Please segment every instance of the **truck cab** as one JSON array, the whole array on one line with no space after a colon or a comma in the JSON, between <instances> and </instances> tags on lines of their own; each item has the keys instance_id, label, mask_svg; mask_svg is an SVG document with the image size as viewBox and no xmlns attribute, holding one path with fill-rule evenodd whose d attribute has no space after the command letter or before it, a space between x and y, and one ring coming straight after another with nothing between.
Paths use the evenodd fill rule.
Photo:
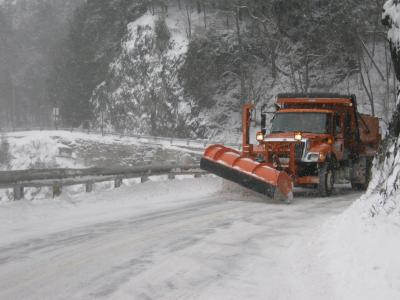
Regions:
<instances>
[{"instance_id":1,"label":"truck cab","mask_svg":"<svg viewBox=\"0 0 400 300\"><path fill-rule=\"evenodd\" d=\"M256 135L259 145L254 148L258 156L258 161L271 163L273 167L284 170L293 176L295 185L317 186L322 196L326 196L332 193L335 181L349 180L354 188L366 188L369 180L369 171L373 157L376 152L381 138L379 132L379 124L377 118L358 114L355 95L350 96L331 94L280 94L277 99L277 109L270 124L265 124L266 117L262 116L262 131Z\"/></svg>"}]
</instances>

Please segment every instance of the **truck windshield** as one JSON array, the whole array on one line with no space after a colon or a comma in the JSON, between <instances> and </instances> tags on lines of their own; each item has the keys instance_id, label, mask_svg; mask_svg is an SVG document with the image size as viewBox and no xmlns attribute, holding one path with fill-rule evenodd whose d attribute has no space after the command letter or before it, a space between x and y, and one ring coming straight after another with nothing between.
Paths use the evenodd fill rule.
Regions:
<instances>
[{"instance_id":1,"label":"truck windshield","mask_svg":"<svg viewBox=\"0 0 400 300\"><path fill-rule=\"evenodd\" d=\"M278 113L273 117L272 124L271 133L294 132L322 133L323 134L330 132L330 124L328 114L324 113L304 112L295 112L293 113Z\"/></svg>"}]
</instances>

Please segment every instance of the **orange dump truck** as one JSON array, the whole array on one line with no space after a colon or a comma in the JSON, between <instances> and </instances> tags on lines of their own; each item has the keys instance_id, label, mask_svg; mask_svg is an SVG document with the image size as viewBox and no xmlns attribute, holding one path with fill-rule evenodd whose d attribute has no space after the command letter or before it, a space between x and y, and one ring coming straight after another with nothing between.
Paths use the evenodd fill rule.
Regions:
<instances>
[{"instance_id":1,"label":"orange dump truck","mask_svg":"<svg viewBox=\"0 0 400 300\"><path fill-rule=\"evenodd\" d=\"M381 139L378 118L358 113L355 95L319 94L280 94L277 98L277 109L270 124L266 124L266 112L261 113L261 131L256 134L257 145L250 144L250 134L251 112L255 107L251 104L246 104L243 109L243 139L242 152L219 145L213 145L207 148L201 160L201 168L219 176L271 197L290 201L293 197L292 186L303 186L317 188L321 196L329 196L332 192L336 181L343 180L348 180L354 189L364 189L368 186L372 161L378 149Z\"/></svg>"}]
</instances>

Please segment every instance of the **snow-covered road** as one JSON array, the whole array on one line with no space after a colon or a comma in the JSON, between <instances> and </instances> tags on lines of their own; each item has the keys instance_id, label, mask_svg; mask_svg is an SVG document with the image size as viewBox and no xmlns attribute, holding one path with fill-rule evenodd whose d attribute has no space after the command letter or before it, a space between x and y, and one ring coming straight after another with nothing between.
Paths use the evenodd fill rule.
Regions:
<instances>
[{"instance_id":1,"label":"snow-covered road","mask_svg":"<svg viewBox=\"0 0 400 300\"><path fill-rule=\"evenodd\" d=\"M72 200L47 201L36 203L9 203L0 207L0 216L4 225L0 229L0 299L231 299L336 299L329 285L329 273L315 263L317 253L308 243L308 237L330 216L339 214L361 195L345 187L339 190L337 196L322 199L310 196L301 191L296 194L296 201L291 205L270 202L257 195L238 193L220 193L220 179L211 177L194 180L190 179L145 184L125 187L120 190L85 195Z\"/></svg>"}]
</instances>

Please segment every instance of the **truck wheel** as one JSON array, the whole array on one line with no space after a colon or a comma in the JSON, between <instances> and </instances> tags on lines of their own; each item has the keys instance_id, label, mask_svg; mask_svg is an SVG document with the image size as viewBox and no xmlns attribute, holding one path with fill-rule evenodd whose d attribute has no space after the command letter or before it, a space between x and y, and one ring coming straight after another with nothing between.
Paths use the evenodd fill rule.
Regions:
<instances>
[{"instance_id":1,"label":"truck wheel","mask_svg":"<svg viewBox=\"0 0 400 300\"><path fill-rule=\"evenodd\" d=\"M335 171L332 163L328 162L326 162L320 166L318 174L319 176L318 192L321 197L326 197L331 195L333 191L335 179Z\"/></svg>"},{"instance_id":2,"label":"truck wheel","mask_svg":"<svg viewBox=\"0 0 400 300\"><path fill-rule=\"evenodd\" d=\"M353 190L361 191L367 189L371 178L372 160L373 159L366 158L365 167L366 168L362 171L365 172L365 182L363 183L356 182L353 180L351 180L351 185Z\"/></svg>"},{"instance_id":3,"label":"truck wheel","mask_svg":"<svg viewBox=\"0 0 400 300\"><path fill-rule=\"evenodd\" d=\"M366 190L366 188L365 184L358 183L352 182L351 181L351 186L353 190L357 191L361 191Z\"/></svg>"}]
</instances>

